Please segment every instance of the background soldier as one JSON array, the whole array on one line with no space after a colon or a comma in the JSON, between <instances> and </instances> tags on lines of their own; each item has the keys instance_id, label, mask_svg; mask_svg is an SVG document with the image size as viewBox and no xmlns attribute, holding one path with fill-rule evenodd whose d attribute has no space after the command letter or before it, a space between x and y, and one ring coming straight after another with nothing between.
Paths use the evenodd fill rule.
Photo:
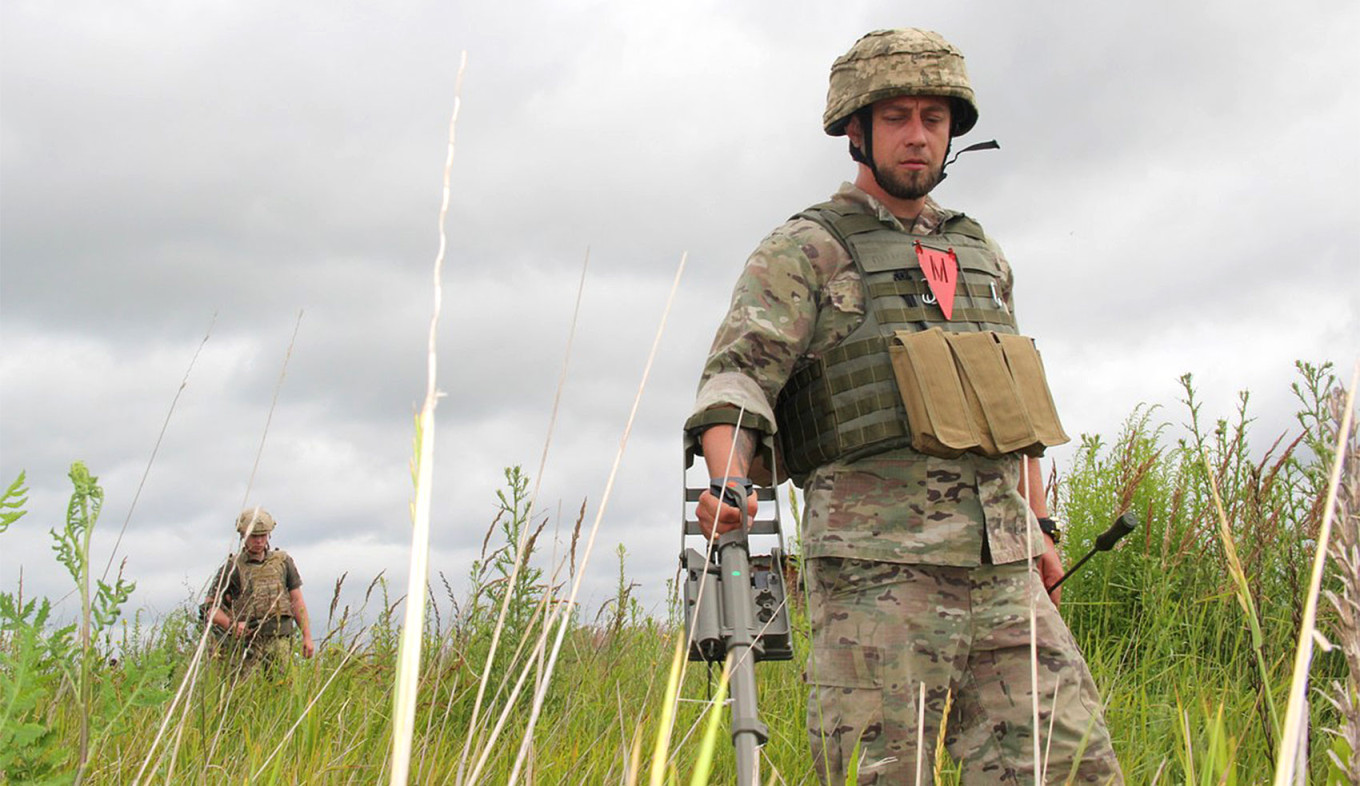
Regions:
<instances>
[{"instance_id":1,"label":"background soldier","mask_svg":"<svg viewBox=\"0 0 1360 786\"><path fill-rule=\"evenodd\" d=\"M967 783L1036 783L1029 621L1031 598L1037 607L1039 743L1046 783L1062 783L1079 759L1077 783L1122 783L1094 685L1075 642L1043 588L1061 575L1036 456L1065 440L1032 343L1015 329L1011 266L975 220L938 206L928 195L940 181L953 137L970 131L979 116L961 53L935 32L909 29L869 33L833 64L823 127L829 135L847 135L858 175L827 202L806 210L772 232L749 258L705 366L688 433L698 436L711 479L739 488L764 469L753 459L760 434L775 434L784 471L806 492L802 530L812 632L808 726L817 773L825 782L842 784L858 750L860 784L930 783L936 739L942 734ZM706 531L738 527L739 512L705 492L697 512Z\"/></svg>"},{"instance_id":2,"label":"background soldier","mask_svg":"<svg viewBox=\"0 0 1360 786\"><path fill-rule=\"evenodd\" d=\"M292 558L280 549L270 549L270 536L276 525L274 518L262 508L254 507L243 511L237 519L237 529L242 538L242 547L215 575L209 587L209 595L202 608L211 612L211 622L230 638L230 645L223 650L246 669L262 661L285 662L291 651L291 640L295 626L301 629L303 655L309 658L315 653L308 615L301 588L302 581Z\"/></svg>"}]
</instances>

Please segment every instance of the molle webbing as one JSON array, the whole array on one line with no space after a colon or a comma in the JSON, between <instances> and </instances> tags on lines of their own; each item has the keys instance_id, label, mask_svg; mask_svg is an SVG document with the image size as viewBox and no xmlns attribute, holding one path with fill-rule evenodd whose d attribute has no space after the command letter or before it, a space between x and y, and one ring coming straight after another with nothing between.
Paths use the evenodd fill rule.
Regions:
<instances>
[{"instance_id":1,"label":"molle webbing","mask_svg":"<svg viewBox=\"0 0 1360 786\"><path fill-rule=\"evenodd\" d=\"M234 617L239 620L257 621L273 617L292 616L292 610L286 585L286 553L280 549L270 552L262 562L250 562L243 552L237 559L236 566L241 578L241 595L233 604Z\"/></svg>"},{"instance_id":2,"label":"molle webbing","mask_svg":"<svg viewBox=\"0 0 1360 786\"><path fill-rule=\"evenodd\" d=\"M819 358L800 364L785 385L776 404L779 440L787 469L796 480L831 460L847 460L911 445L911 434L888 348L888 339L898 330L924 330L935 326L951 332L990 331L1015 334L1014 318L999 297L1002 272L978 224L961 214L947 219L938 235L913 235L890 228L875 217L838 203L823 203L798 214L821 225L848 250L865 288L865 320L850 336ZM959 267L952 321L946 320L916 259L914 244L955 252Z\"/></svg>"},{"instance_id":3,"label":"molle webbing","mask_svg":"<svg viewBox=\"0 0 1360 786\"><path fill-rule=\"evenodd\" d=\"M903 407L891 364L877 363L877 356L886 352L885 343L880 337L850 343L843 343L827 353L824 362L805 363L793 373L781 393L776 410L781 444L787 466L798 475L841 456L858 452L867 446L902 446L911 442L905 419L896 412Z\"/></svg>"}]
</instances>

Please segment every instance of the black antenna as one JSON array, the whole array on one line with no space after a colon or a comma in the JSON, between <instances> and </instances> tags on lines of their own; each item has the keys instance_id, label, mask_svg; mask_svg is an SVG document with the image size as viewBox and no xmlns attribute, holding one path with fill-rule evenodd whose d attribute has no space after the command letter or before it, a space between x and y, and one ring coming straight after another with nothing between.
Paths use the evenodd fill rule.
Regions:
<instances>
[{"instance_id":1,"label":"black antenna","mask_svg":"<svg viewBox=\"0 0 1360 786\"><path fill-rule=\"evenodd\" d=\"M1137 515L1131 511L1127 511L1118 517L1108 530L1097 537L1094 547L1071 568L1053 585L1046 587L1046 591L1051 593L1055 590L1070 576L1074 573L1092 556L1098 551L1108 551L1121 539L1137 527Z\"/></svg>"}]
</instances>

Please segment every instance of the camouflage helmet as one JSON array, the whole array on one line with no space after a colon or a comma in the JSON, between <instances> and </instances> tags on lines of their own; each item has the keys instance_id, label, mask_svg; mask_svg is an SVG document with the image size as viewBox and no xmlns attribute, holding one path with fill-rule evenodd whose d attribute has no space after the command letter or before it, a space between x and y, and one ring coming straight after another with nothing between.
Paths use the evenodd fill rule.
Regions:
<instances>
[{"instance_id":1,"label":"camouflage helmet","mask_svg":"<svg viewBox=\"0 0 1360 786\"><path fill-rule=\"evenodd\" d=\"M972 129L978 118L978 110L968 78L962 53L936 32L913 28L881 30L868 33L857 41L848 52L836 60L832 67L823 124L827 135L844 136L846 125L854 113L881 100L903 95L924 95L949 97L953 106L951 136L959 136Z\"/></svg>"},{"instance_id":2,"label":"camouflage helmet","mask_svg":"<svg viewBox=\"0 0 1360 786\"><path fill-rule=\"evenodd\" d=\"M249 527L252 534L266 534L272 532L276 525L275 519L267 511L257 506L243 510L237 520L236 527L239 534L244 537ZM251 529L252 519L255 524Z\"/></svg>"}]
</instances>

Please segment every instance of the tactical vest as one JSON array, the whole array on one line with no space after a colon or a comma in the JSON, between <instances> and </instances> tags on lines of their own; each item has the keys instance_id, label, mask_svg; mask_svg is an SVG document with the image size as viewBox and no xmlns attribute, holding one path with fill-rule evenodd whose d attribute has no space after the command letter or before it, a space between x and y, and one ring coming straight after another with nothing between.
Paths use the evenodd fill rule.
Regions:
<instances>
[{"instance_id":1,"label":"tactical vest","mask_svg":"<svg viewBox=\"0 0 1360 786\"><path fill-rule=\"evenodd\" d=\"M917 235L890 228L876 217L848 204L827 202L797 214L821 225L846 248L865 287L865 320L850 335L820 357L804 359L795 369L776 400L777 432L786 470L800 484L814 468L836 460L850 460L913 445L907 415L889 347L897 331L918 332L936 328L952 333L989 331L1006 335L1016 335L1015 319L1001 298L1003 271L978 222L959 214L944 221L939 234ZM927 248L954 252L958 263L958 278L951 319L946 319L917 260L916 243Z\"/></svg>"},{"instance_id":2,"label":"tactical vest","mask_svg":"<svg viewBox=\"0 0 1360 786\"><path fill-rule=\"evenodd\" d=\"M273 550L260 562L251 562L244 551L235 559L235 568L240 580L240 593L233 601L231 607L232 616L237 620L255 622L280 617L291 617L293 612L286 583L286 553L282 550Z\"/></svg>"}]
</instances>

